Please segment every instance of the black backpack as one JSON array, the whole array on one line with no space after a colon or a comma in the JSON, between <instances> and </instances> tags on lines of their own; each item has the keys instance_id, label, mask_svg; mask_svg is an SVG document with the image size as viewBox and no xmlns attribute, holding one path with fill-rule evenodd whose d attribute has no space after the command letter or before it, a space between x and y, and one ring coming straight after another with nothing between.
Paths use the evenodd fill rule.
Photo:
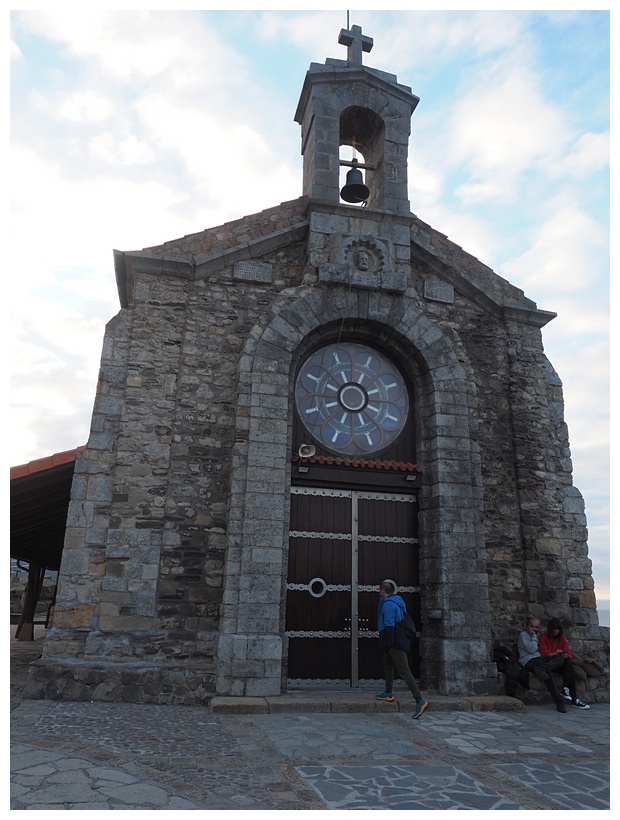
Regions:
<instances>
[{"instance_id":1,"label":"black backpack","mask_svg":"<svg viewBox=\"0 0 620 820\"><path fill-rule=\"evenodd\" d=\"M416 639L417 635L417 629L414 621L410 614L406 610L404 613L404 617L402 622L406 637L410 640Z\"/></svg>"},{"instance_id":2,"label":"black backpack","mask_svg":"<svg viewBox=\"0 0 620 820\"><path fill-rule=\"evenodd\" d=\"M529 674L519 663L514 657L511 651L504 646L498 646L493 651L493 658L499 671L505 674L506 694L510 696L515 696L519 685L529 689Z\"/></svg>"}]
</instances>

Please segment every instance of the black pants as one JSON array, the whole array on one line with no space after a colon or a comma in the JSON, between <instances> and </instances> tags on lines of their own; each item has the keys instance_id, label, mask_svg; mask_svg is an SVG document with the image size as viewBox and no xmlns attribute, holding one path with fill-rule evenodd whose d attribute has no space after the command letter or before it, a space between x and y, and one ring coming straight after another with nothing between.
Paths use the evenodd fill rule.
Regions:
<instances>
[{"instance_id":1,"label":"black pants","mask_svg":"<svg viewBox=\"0 0 620 820\"><path fill-rule=\"evenodd\" d=\"M406 651L391 648L384 653L383 658L385 677L385 692L391 692L392 690L395 670L399 674L400 678L406 683L417 704L421 699L421 694L417 683L410 669Z\"/></svg>"},{"instance_id":2,"label":"black pants","mask_svg":"<svg viewBox=\"0 0 620 820\"><path fill-rule=\"evenodd\" d=\"M525 665L526 670L535 674L542 679L552 698L556 701L561 696L558 690L554 677L554 672L562 673L563 681L563 686L568 687L572 700L576 700L576 677L572 663L569 658L564 658L561 666L556 667L553 671L549 669L548 664L549 658L538 657L528 661ZM543 673L547 673L544 679Z\"/></svg>"}]
</instances>

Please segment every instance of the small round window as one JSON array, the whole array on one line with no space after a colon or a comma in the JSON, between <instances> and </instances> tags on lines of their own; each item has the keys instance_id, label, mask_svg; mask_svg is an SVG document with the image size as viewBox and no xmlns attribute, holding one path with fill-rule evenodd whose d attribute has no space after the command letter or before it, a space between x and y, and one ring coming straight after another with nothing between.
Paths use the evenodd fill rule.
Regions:
<instances>
[{"instance_id":1,"label":"small round window","mask_svg":"<svg viewBox=\"0 0 620 820\"><path fill-rule=\"evenodd\" d=\"M295 399L297 411L303 425L310 435L331 451L350 456L361 456L382 450L397 438L406 423L409 407L408 393L402 375L386 357L374 349L354 343L340 343L324 347L311 354L302 365L295 384Z\"/></svg>"}]
</instances>

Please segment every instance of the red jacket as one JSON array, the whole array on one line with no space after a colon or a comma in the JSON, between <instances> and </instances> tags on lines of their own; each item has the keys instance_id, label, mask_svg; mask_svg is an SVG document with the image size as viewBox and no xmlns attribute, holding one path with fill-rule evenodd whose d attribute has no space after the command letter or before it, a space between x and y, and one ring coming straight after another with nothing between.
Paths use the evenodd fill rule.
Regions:
<instances>
[{"instance_id":1,"label":"red jacket","mask_svg":"<svg viewBox=\"0 0 620 820\"><path fill-rule=\"evenodd\" d=\"M566 654L568 658L572 658L572 653L570 652L566 637L563 635L558 638L552 638L547 632L543 632L539 638L539 650L542 657L548 656L555 652L559 649Z\"/></svg>"}]
</instances>

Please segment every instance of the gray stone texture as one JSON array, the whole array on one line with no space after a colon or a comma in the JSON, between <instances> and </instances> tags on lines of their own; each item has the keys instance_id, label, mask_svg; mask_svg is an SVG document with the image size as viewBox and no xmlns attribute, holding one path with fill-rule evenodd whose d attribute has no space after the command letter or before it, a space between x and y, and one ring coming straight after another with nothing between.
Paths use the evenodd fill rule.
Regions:
<instances>
[{"instance_id":1,"label":"gray stone texture","mask_svg":"<svg viewBox=\"0 0 620 820\"><path fill-rule=\"evenodd\" d=\"M370 189L369 208L409 215L409 203L407 197L407 146L410 129L410 118L419 100L408 87L398 84L394 76L362 66L352 66L331 59L326 65L312 63L305 79L295 118L301 126L302 150L304 161L304 194L313 200L321 200L335 204L339 202L339 147L341 143L349 144L354 137L366 163L374 169L366 174L366 183ZM356 110L365 110L368 123L367 131L361 133L352 123L359 123L352 112Z\"/></svg>"},{"instance_id":2,"label":"gray stone texture","mask_svg":"<svg viewBox=\"0 0 620 820\"><path fill-rule=\"evenodd\" d=\"M107 325L88 447L77 460L54 621L30 684L34 697L204 703L215 694L264 697L280 694L286 675L284 620L290 482L292 384L296 366L311 347L335 339L336 329L383 348L400 364L412 387L418 450L410 456L423 470L419 497L422 685L445 695L494 694L498 678L490 657L493 641L512 644L526 614L565 619L574 649L603 658L607 647L597 619L583 500L573 483L560 380L543 353L540 329L552 317L494 272L410 213L406 192L407 137L416 98L390 75L333 61L309 70L296 117L302 126L305 196L266 211L144 250L115 255L122 309ZM368 209L338 204L338 154L341 117L352 105L383 121L382 137L368 143L366 161L377 165ZM352 249L370 250L375 268L353 274Z\"/></svg>"},{"instance_id":3,"label":"gray stone texture","mask_svg":"<svg viewBox=\"0 0 620 820\"><path fill-rule=\"evenodd\" d=\"M349 290L335 281L304 285L307 242L296 242L265 258L272 271L272 282L233 280L230 268L192 281L128 266L128 278L146 301L128 308L109 324L93 421L100 433L78 462L55 619L44 650L56 679L36 689L51 696L153 699L172 662L185 664L171 702L196 702L213 694L269 696L281 692L284 612L281 591L286 578L291 372L304 349L328 336L330 323L365 322L362 339L386 345L405 366L415 390L420 446L415 458L424 470L420 501L422 609L442 613L426 622L421 650L425 686L452 695L493 690L497 679L489 658L492 639L510 641L526 612L570 618L572 642L585 652L600 652L581 494L572 484L567 434L562 411L561 384L543 354L538 326L500 318L503 305L518 306L520 293L479 263L470 277L472 259L439 236L441 264L450 265L452 281L465 280L452 302L430 304L416 295L438 272L418 259L408 275L407 292ZM223 245L307 218L307 239L317 230L328 236L345 236L349 217L322 207L315 211L302 199L252 217L162 246L168 254L191 257L211 251L214 234ZM370 211L356 217L386 247L401 241L402 219L378 221ZM470 298L472 283L500 300L492 314ZM92 683L82 682L67 657L99 669ZM147 694L143 681L147 660L160 662ZM113 682L126 663L141 664L122 685ZM194 664L202 663L199 686L192 683ZM416 218L408 218L412 238L421 232ZM100 432L108 436L108 450L101 446ZM412 260L420 250L410 241ZM46 678L43 661L36 676Z\"/></svg>"}]
</instances>

